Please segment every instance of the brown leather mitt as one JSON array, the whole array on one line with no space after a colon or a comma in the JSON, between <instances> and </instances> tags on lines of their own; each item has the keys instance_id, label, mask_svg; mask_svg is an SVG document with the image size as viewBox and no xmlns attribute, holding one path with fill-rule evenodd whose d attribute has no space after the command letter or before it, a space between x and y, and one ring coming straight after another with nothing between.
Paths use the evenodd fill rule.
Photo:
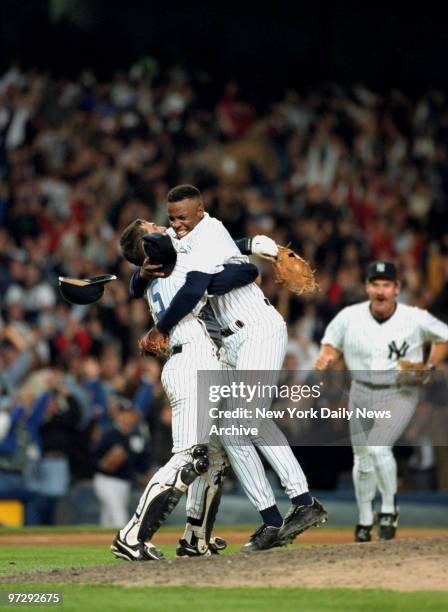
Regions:
<instances>
[{"instance_id":1,"label":"brown leather mitt","mask_svg":"<svg viewBox=\"0 0 448 612\"><path fill-rule=\"evenodd\" d=\"M315 293L319 290L319 286L316 281L313 271L308 262L295 253L290 247L278 246L278 252L277 259L273 263L274 270L276 278L276 282L287 288L290 291L298 295Z\"/></svg>"},{"instance_id":2,"label":"brown leather mitt","mask_svg":"<svg viewBox=\"0 0 448 612\"><path fill-rule=\"evenodd\" d=\"M152 355L161 358L166 358L168 350L168 336L160 332L154 327L138 341L141 356Z\"/></svg>"},{"instance_id":3,"label":"brown leather mitt","mask_svg":"<svg viewBox=\"0 0 448 612\"><path fill-rule=\"evenodd\" d=\"M423 385L428 383L434 370L434 366L428 366L421 362L414 362L406 360L399 360L400 372L398 376L398 383L402 385L418 386Z\"/></svg>"}]
</instances>

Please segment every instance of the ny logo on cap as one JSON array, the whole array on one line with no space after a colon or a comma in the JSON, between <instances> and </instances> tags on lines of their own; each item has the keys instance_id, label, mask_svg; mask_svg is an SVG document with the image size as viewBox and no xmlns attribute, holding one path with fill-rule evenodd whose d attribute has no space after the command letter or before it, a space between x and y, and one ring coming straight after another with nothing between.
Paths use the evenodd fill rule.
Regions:
<instances>
[{"instance_id":1,"label":"ny logo on cap","mask_svg":"<svg viewBox=\"0 0 448 612\"><path fill-rule=\"evenodd\" d=\"M386 268L385 263L381 262L378 262L376 266L376 271L380 273L384 273Z\"/></svg>"}]
</instances>

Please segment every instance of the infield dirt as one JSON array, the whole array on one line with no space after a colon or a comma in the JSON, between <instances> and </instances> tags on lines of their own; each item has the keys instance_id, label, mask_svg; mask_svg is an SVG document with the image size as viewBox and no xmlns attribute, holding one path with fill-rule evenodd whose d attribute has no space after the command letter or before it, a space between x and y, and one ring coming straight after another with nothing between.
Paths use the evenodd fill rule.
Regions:
<instances>
[{"instance_id":1,"label":"infield dirt","mask_svg":"<svg viewBox=\"0 0 448 612\"><path fill-rule=\"evenodd\" d=\"M116 564L84 568L76 567L1 576L5 582L26 582L88 584L111 584L125 586L217 586L226 587L251 586L330 588L342 587L355 588L377 588L401 591L448 591L448 537L419 537L399 539L387 542L373 542L366 544L341 544L311 545L300 548L280 549L247 555L238 553L197 559L177 559L161 562L129 563L117 560ZM240 531L237 538L243 537ZM5 536L0 540L5 543Z\"/></svg>"}]
</instances>

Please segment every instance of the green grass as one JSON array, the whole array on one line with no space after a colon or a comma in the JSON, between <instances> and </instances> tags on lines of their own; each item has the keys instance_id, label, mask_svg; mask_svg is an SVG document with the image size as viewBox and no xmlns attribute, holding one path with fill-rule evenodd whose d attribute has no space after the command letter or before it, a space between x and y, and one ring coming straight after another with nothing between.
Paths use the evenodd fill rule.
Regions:
<instances>
[{"instance_id":1,"label":"green grass","mask_svg":"<svg viewBox=\"0 0 448 612\"><path fill-rule=\"evenodd\" d=\"M2 591L23 592L62 592L64 599L62 608L63 612L85 610L90 612L155 611L172 612L189 610L199 610L207 612L242 611L285 611L294 610L318 612L323 611L383 612L404 611L440 611L448 609L448 594L427 592L399 593L381 590L319 589L314 590L290 588L279 589L269 588L202 588L170 587L126 588L111 586L61 585L1 584Z\"/></svg>"},{"instance_id":2,"label":"green grass","mask_svg":"<svg viewBox=\"0 0 448 612\"><path fill-rule=\"evenodd\" d=\"M123 563L121 560L117 560L109 550L108 545L100 545L64 546L60 545L52 546L38 545L40 546L0 546L0 575L12 574L42 570L55 569L61 569L67 567L84 567L96 565ZM160 545L167 558L175 558L175 545ZM240 545L229 545L224 554L239 552Z\"/></svg>"},{"instance_id":3,"label":"green grass","mask_svg":"<svg viewBox=\"0 0 448 612\"><path fill-rule=\"evenodd\" d=\"M58 546L2 546L0 549L0 574L12 574L39 570L58 569L66 567L81 567L104 564L113 564L116 560L110 552L105 546L92 545L74 546Z\"/></svg>"},{"instance_id":4,"label":"green grass","mask_svg":"<svg viewBox=\"0 0 448 612\"><path fill-rule=\"evenodd\" d=\"M448 592L424 592L402 593L382 590L358 589L241 588L157 587L128 588L104 585L72 585L5 583L5 575L41 570L60 569L68 567L85 567L106 564L111 566L111 578L113 574L113 566L123 562L114 558L106 545L77 545L0 546L0 592L63 592L64 602L61 612L85 610L91 612L135 611L158 610L166 612L196 609L206 612L237 611L290 611L311 612L328 611L378 612L401 611L411 612L448 610ZM59 533L86 532L114 533L114 531L88 527L76 529L63 527L58 529ZM7 530L15 533L55 533L54 527L33 529ZM166 557L174 557L175 545L161 545ZM238 551L239 546L229 546L225 553Z\"/></svg>"}]
</instances>

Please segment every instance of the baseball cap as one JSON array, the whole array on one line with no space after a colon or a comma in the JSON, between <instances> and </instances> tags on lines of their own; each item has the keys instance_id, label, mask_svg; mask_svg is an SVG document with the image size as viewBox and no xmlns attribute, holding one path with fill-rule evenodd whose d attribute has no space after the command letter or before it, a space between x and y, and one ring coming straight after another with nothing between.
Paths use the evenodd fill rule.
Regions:
<instances>
[{"instance_id":1,"label":"baseball cap","mask_svg":"<svg viewBox=\"0 0 448 612\"><path fill-rule=\"evenodd\" d=\"M366 277L367 281L371 281L375 279L384 279L393 281L397 281L397 269L394 263L387 261L382 261L380 260L372 262L368 265Z\"/></svg>"}]
</instances>

